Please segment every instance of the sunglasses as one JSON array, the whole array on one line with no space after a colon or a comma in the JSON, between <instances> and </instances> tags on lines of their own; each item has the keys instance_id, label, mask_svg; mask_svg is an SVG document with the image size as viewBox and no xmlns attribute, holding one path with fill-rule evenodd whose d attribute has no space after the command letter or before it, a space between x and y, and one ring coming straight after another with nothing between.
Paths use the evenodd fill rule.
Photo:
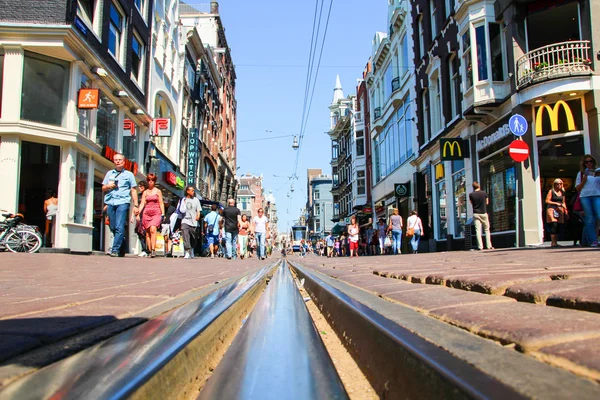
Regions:
<instances>
[{"instance_id":1,"label":"sunglasses","mask_svg":"<svg viewBox=\"0 0 600 400\"><path fill-rule=\"evenodd\" d=\"M595 161L591 160L585 160L584 163L592 163Z\"/></svg>"}]
</instances>

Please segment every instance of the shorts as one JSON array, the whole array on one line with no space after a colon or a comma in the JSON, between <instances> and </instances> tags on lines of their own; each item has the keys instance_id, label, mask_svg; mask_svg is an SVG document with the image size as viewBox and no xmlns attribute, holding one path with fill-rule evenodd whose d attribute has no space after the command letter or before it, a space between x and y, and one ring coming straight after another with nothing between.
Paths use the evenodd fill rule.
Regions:
<instances>
[{"instance_id":1,"label":"shorts","mask_svg":"<svg viewBox=\"0 0 600 400\"><path fill-rule=\"evenodd\" d=\"M219 243L219 235L209 234L206 235L207 238L207 242L209 246L212 245L218 245Z\"/></svg>"},{"instance_id":2,"label":"shorts","mask_svg":"<svg viewBox=\"0 0 600 400\"><path fill-rule=\"evenodd\" d=\"M349 242L349 247L351 251L353 250L357 250L358 248L358 242L350 241Z\"/></svg>"}]
</instances>

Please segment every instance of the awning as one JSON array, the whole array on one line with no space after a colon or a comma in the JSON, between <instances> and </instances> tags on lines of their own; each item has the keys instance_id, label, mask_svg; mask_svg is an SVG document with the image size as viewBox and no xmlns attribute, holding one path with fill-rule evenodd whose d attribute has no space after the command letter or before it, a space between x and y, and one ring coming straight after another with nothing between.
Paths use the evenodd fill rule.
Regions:
<instances>
[{"instance_id":1,"label":"awning","mask_svg":"<svg viewBox=\"0 0 600 400\"><path fill-rule=\"evenodd\" d=\"M346 224L343 222L339 222L335 224L332 229L331 232L332 235L337 236L345 232L346 230Z\"/></svg>"}]
</instances>

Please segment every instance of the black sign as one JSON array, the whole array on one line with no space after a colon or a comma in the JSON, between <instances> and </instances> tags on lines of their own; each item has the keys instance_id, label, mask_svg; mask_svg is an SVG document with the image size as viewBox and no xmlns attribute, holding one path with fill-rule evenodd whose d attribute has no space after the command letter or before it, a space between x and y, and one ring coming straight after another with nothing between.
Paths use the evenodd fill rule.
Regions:
<instances>
[{"instance_id":1,"label":"black sign","mask_svg":"<svg viewBox=\"0 0 600 400\"><path fill-rule=\"evenodd\" d=\"M187 172L187 176L186 181L187 185L196 186L197 180L199 151L198 146L198 128L191 128L188 133L188 153Z\"/></svg>"},{"instance_id":2,"label":"black sign","mask_svg":"<svg viewBox=\"0 0 600 400\"><path fill-rule=\"evenodd\" d=\"M455 138L447 139L443 138L438 142L440 143L441 159L443 161L461 160L466 158L470 158L469 145L468 140L464 140L460 138Z\"/></svg>"},{"instance_id":3,"label":"black sign","mask_svg":"<svg viewBox=\"0 0 600 400\"><path fill-rule=\"evenodd\" d=\"M411 189L410 180L409 182L397 184L394 185L394 190L396 197L400 198L405 197L410 197L411 195Z\"/></svg>"}]
</instances>

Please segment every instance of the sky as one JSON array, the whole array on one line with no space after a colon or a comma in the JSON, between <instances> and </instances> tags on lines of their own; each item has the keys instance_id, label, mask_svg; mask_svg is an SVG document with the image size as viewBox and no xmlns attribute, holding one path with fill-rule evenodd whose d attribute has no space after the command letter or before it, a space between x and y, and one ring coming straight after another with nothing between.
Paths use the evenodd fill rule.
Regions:
<instances>
[{"instance_id":1,"label":"sky","mask_svg":"<svg viewBox=\"0 0 600 400\"><path fill-rule=\"evenodd\" d=\"M287 232L299 217L306 203L306 169L321 168L324 174L331 175L331 141L326 133L330 128L329 106L331 102L337 74L339 74L345 96L356 93L357 83L372 53L372 41L376 31L387 31L387 0L333 0L332 8L318 76L300 150L292 149L293 135L300 135L315 7L323 2L322 20L314 65L316 71L330 0L305 0L301 1L283 0L219 0L219 11L236 69L237 131L237 157L238 175L249 173L262 176L265 195L272 191L277 203L279 232ZM293 173L298 150L300 155L295 179L289 180ZM290 137L263 140L258 139L285 135Z\"/></svg>"}]
</instances>

